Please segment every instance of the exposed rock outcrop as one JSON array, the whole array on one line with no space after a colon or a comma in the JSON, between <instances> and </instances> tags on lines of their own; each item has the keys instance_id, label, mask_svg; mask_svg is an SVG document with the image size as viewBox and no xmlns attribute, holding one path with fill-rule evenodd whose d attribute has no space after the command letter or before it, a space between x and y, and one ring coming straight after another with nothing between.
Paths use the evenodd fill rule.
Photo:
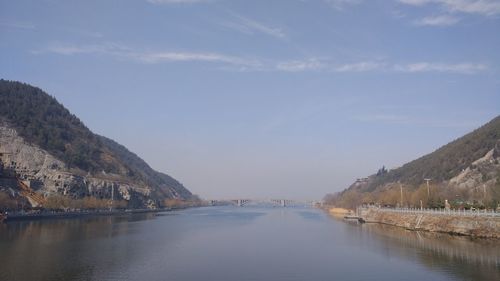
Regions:
<instances>
[{"instance_id":1,"label":"exposed rock outcrop","mask_svg":"<svg viewBox=\"0 0 500 281\"><path fill-rule=\"evenodd\" d=\"M500 164L498 156L499 155L497 146L489 151L482 157L475 161L469 166L456 176L449 180L449 184L456 187L461 188L468 188L468 189L476 187L483 185L492 185L496 183L496 178L500 172Z\"/></svg>"},{"instance_id":2,"label":"exposed rock outcrop","mask_svg":"<svg viewBox=\"0 0 500 281\"><path fill-rule=\"evenodd\" d=\"M41 204L45 197L56 195L66 195L60 200L67 201L71 198L78 199L85 198L89 204L82 204L101 208L106 205L108 199L121 200L117 204L131 208L154 208L168 199L189 199L193 196L181 183L168 175L154 170L145 161L122 145L108 138L95 134L80 120L54 98L40 89L24 83L0 79L0 179L14 179L14 184L1 184L0 189L11 195L13 190L27 199L34 205ZM78 206L82 205L72 201L65 205ZM61 206L60 202L56 202L54 207ZM94 199L105 199L100 201Z\"/></svg>"},{"instance_id":3,"label":"exposed rock outcrop","mask_svg":"<svg viewBox=\"0 0 500 281\"><path fill-rule=\"evenodd\" d=\"M46 151L32 144L27 143L16 131L5 122L0 122L0 175L4 178L18 178L27 186L43 197L49 197L56 194L69 196L76 199L91 196L102 199L126 200L130 207L143 207L154 208L158 205L155 198L152 194L152 188L145 184L134 182L129 182L120 175L103 173L97 176L74 168L70 169L66 164ZM21 193L15 181L3 181L0 187L11 192L17 190L19 195ZM32 206L38 205L28 198Z\"/></svg>"}]
</instances>

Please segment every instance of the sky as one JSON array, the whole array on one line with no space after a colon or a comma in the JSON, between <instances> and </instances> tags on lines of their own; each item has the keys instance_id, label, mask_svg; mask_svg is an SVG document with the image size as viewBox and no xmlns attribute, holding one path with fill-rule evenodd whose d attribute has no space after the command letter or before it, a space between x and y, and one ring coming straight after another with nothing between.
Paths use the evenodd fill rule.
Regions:
<instances>
[{"instance_id":1,"label":"sky","mask_svg":"<svg viewBox=\"0 0 500 281\"><path fill-rule=\"evenodd\" d=\"M252 0L35 0L0 1L0 78L25 82L41 88L56 98L95 132L116 140L143 158L155 169L172 175L194 193L206 199L256 198L322 199L325 194L342 190L358 178L370 175L383 166L394 168L430 152L480 126L500 114L500 0Z\"/></svg>"}]
</instances>

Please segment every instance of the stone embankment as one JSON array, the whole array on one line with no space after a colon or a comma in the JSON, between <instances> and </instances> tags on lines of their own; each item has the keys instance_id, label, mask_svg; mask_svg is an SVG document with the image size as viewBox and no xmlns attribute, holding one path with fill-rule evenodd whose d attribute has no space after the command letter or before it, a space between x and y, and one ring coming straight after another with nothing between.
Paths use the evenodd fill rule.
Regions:
<instances>
[{"instance_id":1,"label":"stone embankment","mask_svg":"<svg viewBox=\"0 0 500 281\"><path fill-rule=\"evenodd\" d=\"M11 222L9 221L30 220L50 219L63 218L77 218L91 216L103 216L126 215L140 213L158 213L171 211L174 209L168 208L162 209L143 209L109 210L91 210L69 211L32 211L28 212L22 211L18 212L10 213L6 216L4 221Z\"/></svg>"},{"instance_id":2,"label":"stone embankment","mask_svg":"<svg viewBox=\"0 0 500 281\"><path fill-rule=\"evenodd\" d=\"M429 211L415 209L411 210L386 209L382 208L359 208L358 213L363 220L367 223L378 223L402 227L411 230L420 230L425 231L447 233L457 235L462 235L481 238L495 238L500 239L500 213L464 212L443 210L439 211L427 210Z\"/></svg>"}]
</instances>

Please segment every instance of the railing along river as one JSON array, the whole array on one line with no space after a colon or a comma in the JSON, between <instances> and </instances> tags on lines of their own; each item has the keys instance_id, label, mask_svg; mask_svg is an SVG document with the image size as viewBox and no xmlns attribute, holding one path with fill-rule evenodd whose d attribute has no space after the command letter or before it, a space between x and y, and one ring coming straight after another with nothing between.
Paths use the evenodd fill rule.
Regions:
<instances>
[{"instance_id":1,"label":"railing along river","mask_svg":"<svg viewBox=\"0 0 500 281\"><path fill-rule=\"evenodd\" d=\"M398 208L376 207L360 207L358 211L366 210L371 209L375 209L388 212L400 213L419 214L445 215L466 216L472 216L493 217L500 217L500 212L493 210L464 210L454 209L420 208Z\"/></svg>"}]
</instances>

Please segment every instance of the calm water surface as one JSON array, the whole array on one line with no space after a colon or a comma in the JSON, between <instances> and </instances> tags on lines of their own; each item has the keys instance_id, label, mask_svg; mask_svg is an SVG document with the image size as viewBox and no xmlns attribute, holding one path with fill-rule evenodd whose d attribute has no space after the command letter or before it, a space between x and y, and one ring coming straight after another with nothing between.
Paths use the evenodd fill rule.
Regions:
<instances>
[{"instance_id":1,"label":"calm water surface","mask_svg":"<svg viewBox=\"0 0 500 281\"><path fill-rule=\"evenodd\" d=\"M162 214L158 216L151 214L138 214L126 216L47 220L26 222L11 222L0 226L0 280L165 280L233 280L237 281L256 280L385 280L500 280L500 241L472 240L461 237L412 232L386 226L349 224L333 218L318 210L286 208L259 208L213 207L187 210Z\"/></svg>"}]
</instances>

